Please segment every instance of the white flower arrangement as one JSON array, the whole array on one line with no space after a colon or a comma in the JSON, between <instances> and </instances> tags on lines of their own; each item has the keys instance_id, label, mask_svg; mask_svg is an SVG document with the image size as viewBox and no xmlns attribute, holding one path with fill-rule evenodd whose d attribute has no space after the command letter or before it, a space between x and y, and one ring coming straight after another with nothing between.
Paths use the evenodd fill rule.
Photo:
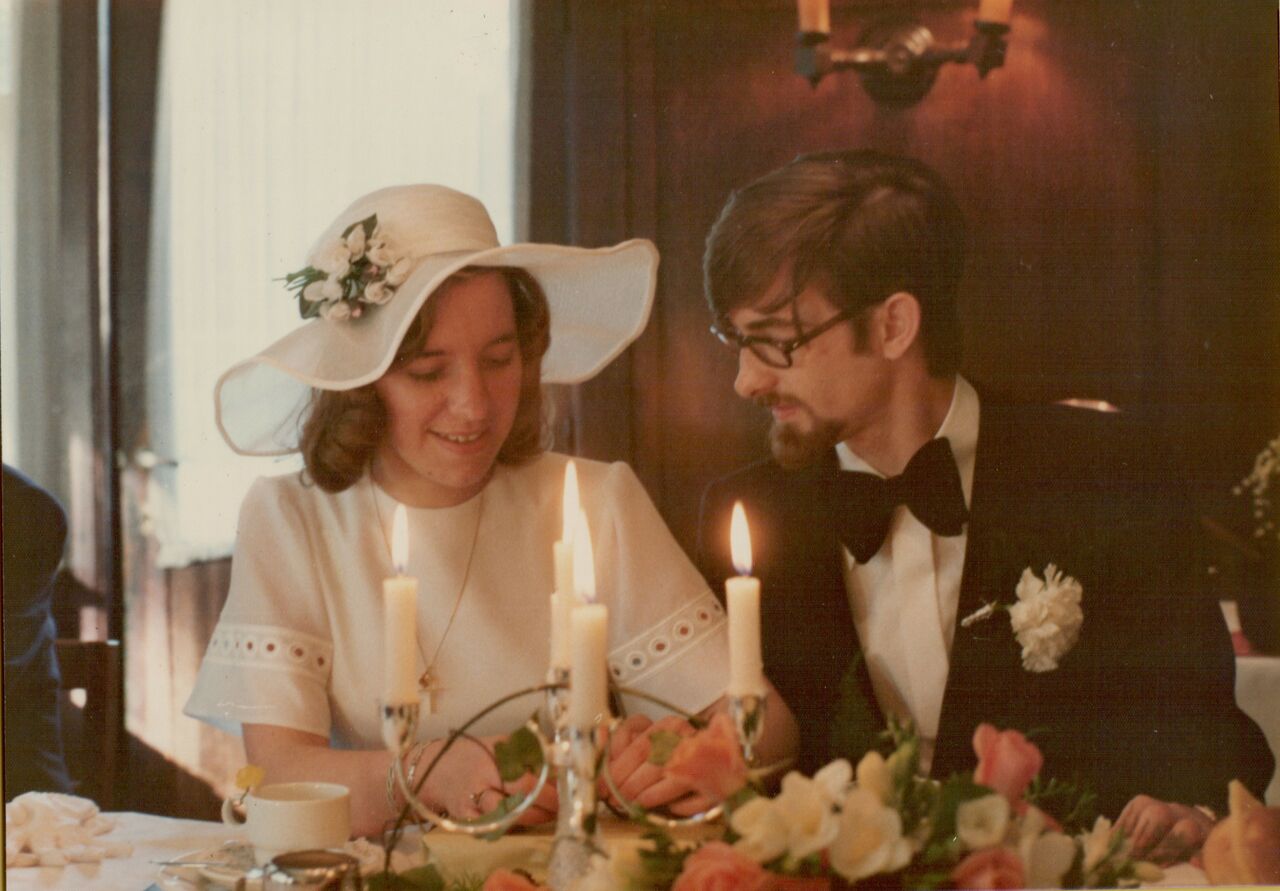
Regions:
<instances>
[{"instance_id":1,"label":"white flower arrangement","mask_svg":"<svg viewBox=\"0 0 1280 891\"><path fill-rule=\"evenodd\" d=\"M1233 488L1234 495L1241 496L1247 491L1251 498L1254 523L1254 538L1260 540L1267 539L1280 543L1280 528L1277 524L1277 517L1271 494L1272 484L1280 486L1280 435L1268 443L1257 455L1251 472Z\"/></svg>"},{"instance_id":2,"label":"white flower arrangement","mask_svg":"<svg viewBox=\"0 0 1280 891\"><path fill-rule=\"evenodd\" d=\"M1022 665L1026 670L1039 673L1055 670L1063 658L1077 643L1084 616L1082 608L1082 586L1074 577L1066 576L1052 563L1046 567L1043 580L1028 567L1024 569L1016 589L1017 601L1011 605L989 603L960 621L961 626L966 628L993 615L997 610L1009 611L1011 627L1021 648Z\"/></svg>"},{"instance_id":3,"label":"white flower arrangement","mask_svg":"<svg viewBox=\"0 0 1280 891\"><path fill-rule=\"evenodd\" d=\"M383 305L388 302L412 271L411 259L399 255L374 214L347 227L340 237L327 244L313 256L311 265L287 274L284 279L287 289L294 291L299 303L299 313L305 319L320 317L330 321L344 321L361 317L367 306Z\"/></svg>"}]
</instances>

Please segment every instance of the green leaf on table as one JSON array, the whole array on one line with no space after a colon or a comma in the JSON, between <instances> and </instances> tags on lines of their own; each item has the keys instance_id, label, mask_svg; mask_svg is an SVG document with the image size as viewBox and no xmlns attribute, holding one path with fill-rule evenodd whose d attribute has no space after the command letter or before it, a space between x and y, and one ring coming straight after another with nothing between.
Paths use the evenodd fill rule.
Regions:
<instances>
[{"instance_id":1,"label":"green leaf on table","mask_svg":"<svg viewBox=\"0 0 1280 891\"><path fill-rule=\"evenodd\" d=\"M648 758L648 763L659 766L665 765L683 738L680 734L667 730L655 731L649 735L650 745L650 750Z\"/></svg>"},{"instance_id":2,"label":"green leaf on table","mask_svg":"<svg viewBox=\"0 0 1280 891\"><path fill-rule=\"evenodd\" d=\"M425 865L400 873L378 872L364 880L367 891L447 891L450 887L434 865Z\"/></svg>"},{"instance_id":3,"label":"green leaf on table","mask_svg":"<svg viewBox=\"0 0 1280 891\"><path fill-rule=\"evenodd\" d=\"M543 767L543 754L542 749L535 735L526 727L522 726L505 740L495 743L495 755L501 779L505 782L514 782L527 773L537 773Z\"/></svg>"}]
</instances>

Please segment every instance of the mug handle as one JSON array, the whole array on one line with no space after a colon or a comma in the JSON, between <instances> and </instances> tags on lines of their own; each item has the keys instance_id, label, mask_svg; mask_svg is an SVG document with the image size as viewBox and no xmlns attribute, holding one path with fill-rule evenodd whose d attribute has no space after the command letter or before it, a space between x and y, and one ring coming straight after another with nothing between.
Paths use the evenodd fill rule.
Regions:
<instances>
[{"instance_id":1,"label":"mug handle","mask_svg":"<svg viewBox=\"0 0 1280 891\"><path fill-rule=\"evenodd\" d=\"M240 796L238 799L229 797L223 800L221 808L221 819L226 826L237 827L245 825L247 818L243 800L244 796Z\"/></svg>"}]
</instances>

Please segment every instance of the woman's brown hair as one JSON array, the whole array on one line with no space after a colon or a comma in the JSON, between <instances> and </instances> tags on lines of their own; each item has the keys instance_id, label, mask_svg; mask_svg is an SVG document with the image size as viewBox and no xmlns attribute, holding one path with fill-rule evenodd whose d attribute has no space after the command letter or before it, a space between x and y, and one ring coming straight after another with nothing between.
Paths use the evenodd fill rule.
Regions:
<instances>
[{"instance_id":1,"label":"woman's brown hair","mask_svg":"<svg viewBox=\"0 0 1280 891\"><path fill-rule=\"evenodd\" d=\"M302 426L299 446L309 478L327 492L341 492L361 478L386 434L388 416L372 384L346 391L313 390L308 410ZM436 289L453 282L496 271L504 278L511 294L523 371L520 399L513 427L497 456L497 463L520 464L545 450L541 379L541 363L550 343L550 312L544 292L535 278L523 268L469 266L455 273ZM428 299L403 338L391 366L392 370L422 351L434 323L438 301Z\"/></svg>"}]
</instances>

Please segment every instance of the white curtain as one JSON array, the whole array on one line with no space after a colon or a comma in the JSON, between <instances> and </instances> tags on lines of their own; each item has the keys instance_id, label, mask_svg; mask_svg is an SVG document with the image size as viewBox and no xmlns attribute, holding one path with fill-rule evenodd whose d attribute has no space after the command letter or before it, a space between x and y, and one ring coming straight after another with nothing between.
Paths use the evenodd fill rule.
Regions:
<instances>
[{"instance_id":1,"label":"white curtain","mask_svg":"<svg viewBox=\"0 0 1280 891\"><path fill-rule=\"evenodd\" d=\"M514 202L513 105L515 70L510 3L403 0L166 0L164 21L151 242L148 412L157 464L148 501L161 565L172 566L229 554L239 502L253 477L295 469L296 462L236 457L222 442L213 423L212 388L220 372L299 324L295 303L277 278L304 265L307 247L334 216L358 195L386 185L436 181L475 195L486 204L504 241L512 239Z\"/></svg>"}]
</instances>

